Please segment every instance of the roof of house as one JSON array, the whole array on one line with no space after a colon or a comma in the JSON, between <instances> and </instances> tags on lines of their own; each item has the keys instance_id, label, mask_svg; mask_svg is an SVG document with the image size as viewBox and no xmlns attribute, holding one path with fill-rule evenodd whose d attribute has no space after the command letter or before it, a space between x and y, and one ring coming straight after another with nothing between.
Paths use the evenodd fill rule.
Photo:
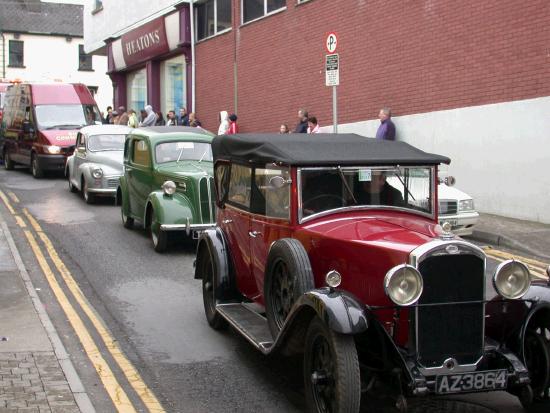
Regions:
<instances>
[{"instance_id":1,"label":"roof of house","mask_svg":"<svg viewBox=\"0 0 550 413\"><path fill-rule=\"evenodd\" d=\"M47 3L36 0L0 0L0 29L4 32L26 33L67 36L83 37L83 6L73 4Z\"/></svg>"}]
</instances>

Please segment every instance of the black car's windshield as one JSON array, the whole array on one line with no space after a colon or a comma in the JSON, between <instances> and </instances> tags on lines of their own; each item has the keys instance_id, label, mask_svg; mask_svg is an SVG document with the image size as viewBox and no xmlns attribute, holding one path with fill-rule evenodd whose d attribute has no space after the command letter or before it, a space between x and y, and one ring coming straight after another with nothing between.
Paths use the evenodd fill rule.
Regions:
<instances>
[{"instance_id":1,"label":"black car's windshield","mask_svg":"<svg viewBox=\"0 0 550 413\"><path fill-rule=\"evenodd\" d=\"M329 168L304 168L300 170L302 217L304 217L334 209L348 207L395 207L408 209L432 215L433 211L433 167L366 167L341 168L331 167Z\"/></svg>"},{"instance_id":2,"label":"black car's windshield","mask_svg":"<svg viewBox=\"0 0 550 413\"><path fill-rule=\"evenodd\" d=\"M67 104L63 105L39 105L35 106L37 126L40 129L75 129L87 125L101 124L101 116L97 108L93 105Z\"/></svg>"},{"instance_id":3,"label":"black car's windshield","mask_svg":"<svg viewBox=\"0 0 550 413\"><path fill-rule=\"evenodd\" d=\"M174 142L167 142L161 143L156 146L155 154L157 163L162 163L188 160L205 161L212 161L212 155L211 146L209 143L188 141L178 141Z\"/></svg>"},{"instance_id":4,"label":"black car's windshield","mask_svg":"<svg viewBox=\"0 0 550 413\"><path fill-rule=\"evenodd\" d=\"M121 134L103 134L101 135L93 135L89 136L88 141L88 149L93 152L100 151L121 151L124 149L125 135Z\"/></svg>"}]
</instances>

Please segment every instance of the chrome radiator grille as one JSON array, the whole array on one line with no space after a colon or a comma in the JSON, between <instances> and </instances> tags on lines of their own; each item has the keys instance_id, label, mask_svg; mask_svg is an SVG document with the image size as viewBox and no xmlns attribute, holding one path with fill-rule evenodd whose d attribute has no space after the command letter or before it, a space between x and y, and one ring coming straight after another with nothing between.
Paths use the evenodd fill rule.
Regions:
<instances>
[{"instance_id":1,"label":"chrome radiator grille","mask_svg":"<svg viewBox=\"0 0 550 413\"><path fill-rule=\"evenodd\" d=\"M456 214L458 210L457 205L457 201L455 200L440 200L439 203L439 214L442 215L452 215Z\"/></svg>"},{"instance_id":2,"label":"chrome radiator grille","mask_svg":"<svg viewBox=\"0 0 550 413\"><path fill-rule=\"evenodd\" d=\"M199 195L201 214L202 223L212 223L215 218L214 196L213 177L204 177L200 179L199 186Z\"/></svg>"},{"instance_id":3,"label":"chrome radiator grille","mask_svg":"<svg viewBox=\"0 0 550 413\"><path fill-rule=\"evenodd\" d=\"M469 303L445 305L447 303L456 303L484 300L485 283L484 270L484 260L476 255L462 254L458 255L446 255L430 256L426 258L419 264L418 268L423 278L424 290L418 304L442 304L418 307L416 312L417 342L417 353L420 364L427 368L441 366L446 359L451 357L457 360L459 364L471 364L476 362L482 354L484 339L484 303Z\"/></svg>"}]
</instances>

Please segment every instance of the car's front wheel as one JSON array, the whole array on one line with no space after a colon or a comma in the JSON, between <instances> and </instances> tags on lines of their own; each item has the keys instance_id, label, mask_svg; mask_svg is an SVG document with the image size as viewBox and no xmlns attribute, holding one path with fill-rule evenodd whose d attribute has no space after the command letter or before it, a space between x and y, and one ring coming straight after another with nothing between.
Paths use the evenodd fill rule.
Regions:
<instances>
[{"instance_id":1,"label":"car's front wheel","mask_svg":"<svg viewBox=\"0 0 550 413\"><path fill-rule=\"evenodd\" d=\"M87 204L93 204L95 200L95 198L93 194L89 192L89 189L88 184L85 178L83 176L81 185L82 191L82 195L84 199Z\"/></svg>"},{"instance_id":2,"label":"car's front wheel","mask_svg":"<svg viewBox=\"0 0 550 413\"><path fill-rule=\"evenodd\" d=\"M361 389L360 373L357 352L353 336L340 334L333 331L319 318L315 316L308 329L305 343L304 364L304 381L308 411L315 413L354 413L360 410Z\"/></svg>"},{"instance_id":3,"label":"car's front wheel","mask_svg":"<svg viewBox=\"0 0 550 413\"><path fill-rule=\"evenodd\" d=\"M31 172L33 176L35 179L39 179L44 177L44 172L41 168L38 162L37 156L33 153L31 156Z\"/></svg>"},{"instance_id":4,"label":"car's front wheel","mask_svg":"<svg viewBox=\"0 0 550 413\"><path fill-rule=\"evenodd\" d=\"M524 350L526 366L530 374L531 384L533 391L535 404L547 404L550 408L550 327L538 326L532 326L526 333L524 345Z\"/></svg>"},{"instance_id":5,"label":"car's front wheel","mask_svg":"<svg viewBox=\"0 0 550 413\"><path fill-rule=\"evenodd\" d=\"M8 151L5 151L4 154L3 159L4 157L4 166L6 170L13 170L14 168L14 164L15 164L11 159L11 157Z\"/></svg>"},{"instance_id":6,"label":"car's front wheel","mask_svg":"<svg viewBox=\"0 0 550 413\"><path fill-rule=\"evenodd\" d=\"M134 224L134 218L131 217L125 214L125 209L124 198L125 197L121 196L121 216L122 222L124 227L128 229L132 229ZM129 210L129 206L128 204L128 208Z\"/></svg>"},{"instance_id":7,"label":"car's front wheel","mask_svg":"<svg viewBox=\"0 0 550 413\"><path fill-rule=\"evenodd\" d=\"M302 244L296 239L285 238L279 240L271 247L266 266L267 270L264 291L264 295L266 302L266 312L269 328L275 340L283 326L294 304L301 295L314 288L313 274L308 256Z\"/></svg>"},{"instance_id":8,"label":"car's front wheel","mask_svg":"<svg viewBox=\"0 0 550 413\"><path fill-rule=\"evenodd\" d=\"M216 288L214 262L208 250L205 248L202 253L199 263L200 267L199 270L202 277L202 284L203 302L205 311L205 315L209 324L213 329L218 330L226 328L228 324L226 320L216 311Z\"/></svg>"},{"instance_id":9,"label":"car's front wheel","mask_svg":"<svg viewBox=\"0 0 550 413\"><path fill-rule=\"evenodd\" d=\"M151 237L155 251L160 253L166 251L168 243L168 233L162 230L160 222L158 222L154 209L151 211L152 217L150 228Z\"/></svg>"}]
</instances>

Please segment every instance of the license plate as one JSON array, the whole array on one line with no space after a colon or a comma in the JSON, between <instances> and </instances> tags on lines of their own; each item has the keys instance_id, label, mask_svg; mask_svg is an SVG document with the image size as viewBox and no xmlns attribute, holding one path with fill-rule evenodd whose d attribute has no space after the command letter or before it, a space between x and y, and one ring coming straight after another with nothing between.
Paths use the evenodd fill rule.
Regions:
<instances>
[{"instance_id":1,"label":"license plate","mask_svg":"<svg viewBox=\"0 0 550 413\"><path fill-rule=\"evenodd\" d=\"M444 219L439 221L440 225L441 225L445 222L447 222L453 227L457 227L458 225L458 220L456 219L448 220L450 219Z\"/></svg>"},{"instance_id":2,"label":"license plate","mask_svg":"<svg viewBox=\"0 0 550 413\"><path fill-rule=\"evenodd\" d=\"M493 371L489 371L469 373L450 375L445 375L437 376L436 381L436 393L441 394L468 392L492 390L506 389L507 385L507 374L506 370L495 370Z\"/></svg>"}]
</instances>

